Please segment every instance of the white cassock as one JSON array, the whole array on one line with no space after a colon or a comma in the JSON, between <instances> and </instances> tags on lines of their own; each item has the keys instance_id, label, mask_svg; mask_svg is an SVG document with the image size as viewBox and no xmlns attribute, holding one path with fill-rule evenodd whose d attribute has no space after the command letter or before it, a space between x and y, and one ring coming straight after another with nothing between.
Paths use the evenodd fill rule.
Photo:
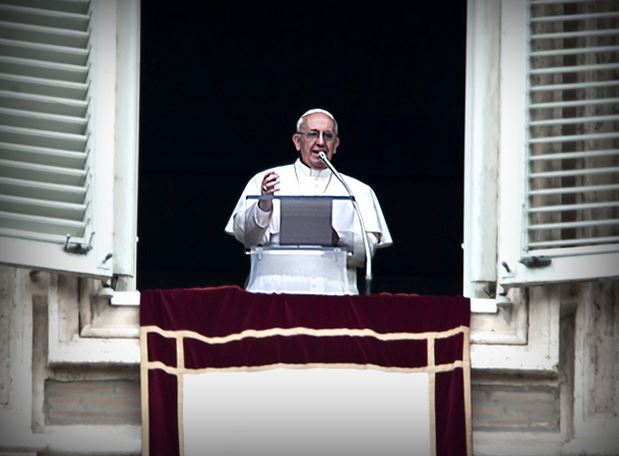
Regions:
<instances>
[{"instance_id":1,"label":"white cassock","mask_svg":"<svg viewBox=\"0 0 619 456\"><path fill-rule=\"evenodd\" d=\"M225 231L247 246L270 246L279 244L280 207L277 199L273 200L272 212L264 212L257 206L257 200L247 200L246 197L260 195L263 177L270 172L276 172L280 179L278 195L300 195L349 196L345 188L330 170L313 170L297 159L294 164L281 166L263 171L252 177L244 189L226 226ZM269 273L263 273L258 277L252 277L247 287L248 291L321 294L357 294L356 277L356 268L361 267L365 264L365 250L359 222L350 203L345 205L339 204L333 206L332 225L340 238L338 245L345 247L349 252L346 263L346 274L340 278L329 276L327 269L318 261L309 276L306 267L301 278L296 272L295 264L280 265L280 270L269 269ZM371 187L352 177L342 175L354 195L363 218L372 254L376 248L392 245L392 239L381 209L375 194ZM298 256L294 261L299 262Z\"/></svg>"}]
</instances>

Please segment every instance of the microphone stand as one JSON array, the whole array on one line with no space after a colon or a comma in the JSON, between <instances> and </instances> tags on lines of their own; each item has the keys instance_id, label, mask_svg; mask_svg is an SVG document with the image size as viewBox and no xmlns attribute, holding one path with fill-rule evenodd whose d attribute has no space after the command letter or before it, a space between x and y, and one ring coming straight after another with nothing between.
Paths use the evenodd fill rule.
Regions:
<instances>
[{"instance_id":1,"label":"microphone stand","mask_svg":"<svg viewBox=\"0 0 619 456\"><path fill-rule=\"evenodd\" d=\"M319 158L331 171L342 184L350 197L356 214L359 220L361 229L366 258L365 290L366 296L371 294L372 275L371 252L363 218L357 202L351 190L343 178L327 158L325 153L321 151L318 155Z\"/></svg>"}]
</instances>

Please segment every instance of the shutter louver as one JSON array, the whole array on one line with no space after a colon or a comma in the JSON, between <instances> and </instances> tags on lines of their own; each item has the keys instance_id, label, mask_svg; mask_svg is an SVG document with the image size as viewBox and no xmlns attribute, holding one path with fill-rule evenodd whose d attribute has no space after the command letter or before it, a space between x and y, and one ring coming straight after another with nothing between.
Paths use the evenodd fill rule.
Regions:
<instances>
[{"instance_id":1,"label":"shutter louver","mask_svg":"<svg viewBox=\"0 0 619 456\"><path fill-rule=\"evenodd\" d=\"M89 210L89 108L88 104L89 60L89 2L76 0L0 0L0 234L25 239L35 239L63 244L68 234L74 240L87 243L91 233Z\"/></svg>"},{"instance_id":2,"label":"shutter louver","mask_svg":"<svg viewBox=\"0 0 619 456\"><path fill-rule=\"evenodd\" d=\"M532 256L556 256L619 251L619 2L615 0L597 1L570 1L532 0L530 14L529 125L527 212L525 231L525 254Z\"/></svg>"}]
</instances>

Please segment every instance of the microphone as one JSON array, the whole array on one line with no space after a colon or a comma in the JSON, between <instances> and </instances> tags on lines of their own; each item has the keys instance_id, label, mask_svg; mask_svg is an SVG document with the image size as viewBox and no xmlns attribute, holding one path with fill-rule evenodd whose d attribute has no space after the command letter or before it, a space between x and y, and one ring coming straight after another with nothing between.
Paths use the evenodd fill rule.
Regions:
<instances>
[{"instance_id":1,"label":"microphone","mask_svg":"<svg viewBox=\"0 0 619 456\"><path fill-rule=\"evenodd\" d=\"M351 191L349 187L342 177L332 164L328 159L326 155L322 150L318 154L319 159L325 164L342 184L351 198L352 198L354 202L354 196Z\"/></svg>"},{"instance_id":2,"label":"microphone","mask_svg":"<svg viewBox=\"0 0 619 456\"><path fill-rule=\"evenodd\" d=\"M342 184L350 197L353 205L353 208L358 217L361 229L366 259L365 291L366 296L367 295L371 294L372 270L370 246L362 215L357 202L350 188L339 172L335 168L329 160L324 152L320 150L318 157L330 170Z\"/></svg>"}]
</instances>

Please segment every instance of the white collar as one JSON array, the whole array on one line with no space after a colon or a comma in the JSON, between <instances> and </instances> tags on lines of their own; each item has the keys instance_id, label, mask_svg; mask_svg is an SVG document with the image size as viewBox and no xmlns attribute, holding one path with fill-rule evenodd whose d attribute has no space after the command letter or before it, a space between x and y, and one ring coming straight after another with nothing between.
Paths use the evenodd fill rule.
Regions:
<instances>
[{"instance_id":1,"label":"white collar","mask_svg":"<svg viewBox=\"0 0 619 456\"><path fill-rule=\"evenodd\" d=\"M297 176L311 177L323 179L326 178L330 178L332 173L329 169L317 170L310 168L306 165L299 159L297 159L294 164L295 170Z\"/></svg>"}]
</instances>

